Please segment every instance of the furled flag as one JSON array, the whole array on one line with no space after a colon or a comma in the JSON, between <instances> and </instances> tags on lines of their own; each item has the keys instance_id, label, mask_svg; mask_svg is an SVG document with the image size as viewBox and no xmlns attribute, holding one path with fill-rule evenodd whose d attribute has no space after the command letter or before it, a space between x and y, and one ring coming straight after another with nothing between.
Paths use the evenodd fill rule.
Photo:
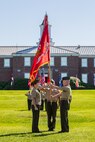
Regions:
<instances>
[{"instance_id":1,"label":"furled flag","mask_svg":"<svg viewBox=\"0 0 95 142\"><path fill-rule=\"evenodd\" d=\"M46 14L43 22L43 30L42 34L38 47L36 54L34 58L32 66L30 72L30 80L29 78L30 82L33 82L36 78L39 70L41 66L42 66L49 63L50 61L50 39L48 27L48 17Z\"/></svg>"}]
</instances>

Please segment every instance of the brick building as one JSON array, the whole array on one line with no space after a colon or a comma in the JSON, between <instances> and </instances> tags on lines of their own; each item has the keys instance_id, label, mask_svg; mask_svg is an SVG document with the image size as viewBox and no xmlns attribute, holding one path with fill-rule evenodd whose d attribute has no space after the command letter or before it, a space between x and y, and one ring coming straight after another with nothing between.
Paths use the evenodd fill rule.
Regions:
<instances>
[{"instance_id":1,"label":"brick building","mask_svg":"<svg viewBox=\"0 0 95 142\"><path fill-rule=\"evenodd\" d=\"M51 59L51 63L50 61L51 69L51 76L56 82L58 84L60 76L62 77L67 75L72 76L76 76L82 80L83 82L95 85L95 47L93 46L78 46L80 47L74 46L52 46L50 47ZM13 75L14 79L19 78L29 78L29 74L33 59L33 58L35 55L37 48L37 46L27 47L29 46L1 46L0 49L0 81L9 81ZM47 78L47 71L48 73L47 66L47 65L43 67L44 69L45 75Z\"/></svg>"},{"instance_id":2,"label":"brick building","mask_svg":"<svg viewBox=\"0 0 95 142\"><path fill-rule=\"evenodd\" d=\"M51 25L49 25L49 30L51 46L50 48L51 58L50 67L51 65L51 76L56 82L57 85L58 83L60 78L67 75L70 76L76 76L84 82L86 83L93 84L95 85L95 46L54 46L54 43L52 42L51 33ZM29 78L30 69L32 65L33 59L37 50L37 46L0 46L0 81L7 81L11 80L12 75L15 78L13 79L20 78ZM48 73L47 65L46 65L43 67L46 78ZM42 35L43 27L43 22L40 26L40 36Z\"/></svg>"}]
</instances>

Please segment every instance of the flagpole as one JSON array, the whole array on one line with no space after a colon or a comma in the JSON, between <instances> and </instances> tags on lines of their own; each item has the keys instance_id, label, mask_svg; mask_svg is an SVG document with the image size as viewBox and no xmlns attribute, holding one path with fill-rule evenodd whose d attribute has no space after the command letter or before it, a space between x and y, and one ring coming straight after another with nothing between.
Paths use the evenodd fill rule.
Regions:
<instances>
[{"instance_id":1,"label":"flagpole","mask_svg":"<svg viewBox=\"0 0 95 142\"><path fill-rule=\"evenodd\" d=\"M49 56L48 69L48 75L51 82L51 73L50 60L50 54L49 52ZM49 48L51 47L50 43L49 46L48 44Z\"/></svg>"},{"instance_id":2,"label":"flagpole","mask_svg":"<svg viewBox=\"0 0 95 142\"><path fill-rule=\"evenodd\" d=\"M48 72L49 78L51 81L51 73L50 62L48 64Z\"/></svg>"},{"instance_id":3,"label":"flagpole","mask_svg":"<svg viewBox=\"0 0 95 142\"><path fill-rule=\"evenodd\" d=\"M48 64L48 75L50 83L49 81L50 84L51 82L51 73L50 62ZM51 84L50 87L50 97L52 95L51 92L52 91L51 88Z\"/></svg>"}]
</instances>

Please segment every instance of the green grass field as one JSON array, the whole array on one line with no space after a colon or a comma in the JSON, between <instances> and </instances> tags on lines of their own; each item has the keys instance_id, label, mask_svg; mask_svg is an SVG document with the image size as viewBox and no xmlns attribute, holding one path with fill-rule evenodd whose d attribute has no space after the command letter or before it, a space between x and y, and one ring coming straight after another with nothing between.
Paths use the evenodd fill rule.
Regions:
<instances>
[{"instance_id":1,"label":"green grass field","mask_svg":"<svg viewBox=\"0 0 95 142\"><path fill-rule=\"evenodd\" d=\"M0 91L0 142L31 142L29 141L36 142L95 142L95 90L75 90L71 93L73 94L73 99L71 104L71 108L69 112L69 118L70 132L68 133L60 133L59 135L58 131L60 130L60 115L59 110L58 108L57 114L56 127L55 131L51 132L48 132L47 123L46 113L45 111L41 111L40 113L40 117L39 128L42 132L43 133L33 134L31 132L31 127L32 115L31 111L27 111L27 98L24 94L27 92L25 91L11 91L5 90L7 91Z\"/></svg>"}]
</instances>

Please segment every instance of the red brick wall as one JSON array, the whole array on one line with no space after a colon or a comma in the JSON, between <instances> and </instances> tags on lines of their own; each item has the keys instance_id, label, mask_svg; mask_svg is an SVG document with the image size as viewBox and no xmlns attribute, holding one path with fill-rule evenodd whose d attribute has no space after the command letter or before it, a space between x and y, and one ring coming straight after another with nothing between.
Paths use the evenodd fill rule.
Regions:
<instances>
[{"instance_id":1,"label":"red brick wall","mask_svg":"<svg viewBox=\"0 0 95 142\"><path fill-rule=\"evenodd\" d=\"M81 67L81 58L76 56L67 56L67 64L69 65L65 66L61 66L61 57L56 56L54 59L55 63L54 64L56 65L51 67L52 74L52 78L55 79L55 80L58 85L59 76L61 73L62 72L67 72L69 76L76 76L76 74L81 80L81 74L84 73L88 73L88 83L93 84L93 75L95 72L95 67L93 67L93 58L88 58L88 67L86 68ZM11 77L13 73L14 78L24 78L24 72L30 72L30 69L31 67L24 67L24 57L22 56L13 56L15 57L11 58L11 67L9 68L4 68L4 58L0 58L0 81L8 81L12 78ZM31 66L32 66L33 61L33 57L31 57Z\"/></svg>"},{"instance_id":2,"label":"red brick wall","mask_svg":"<svg viewBox=\"0 0 95 142\"><path fill-rule=\"evenodd\" d=\"M4 57L0 58L0 81L9 81L11 79L12 71L12 58L10 58L10 67L8 68L9 67L4 67L4 58L2 58Z\"/></svg>"}]
</instances>

